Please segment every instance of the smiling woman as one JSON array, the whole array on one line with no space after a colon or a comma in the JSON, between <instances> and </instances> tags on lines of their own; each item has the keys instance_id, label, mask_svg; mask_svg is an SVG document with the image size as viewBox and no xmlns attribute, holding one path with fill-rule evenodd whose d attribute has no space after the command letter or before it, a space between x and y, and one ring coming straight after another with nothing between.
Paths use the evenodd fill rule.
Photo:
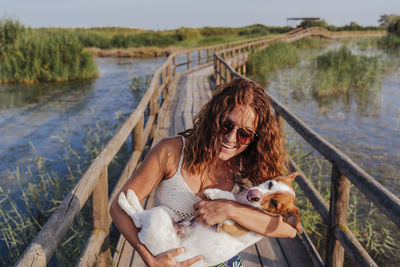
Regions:
<instances>
[{"instance_id":1,"label":"smiling woman","mask_svg":"<svg viewBox=\"0 0 400 267\"><path fill-rule=\"evenodd\" d=\"M257 185L271 178L285 174L287 159L275 119L271 111L269 101L264 89L253 82L238 79L215 90L217 92L194 119L193 128L188 129L177 136L163 139L151 150L139 168L126 183L121 192L134 191L141 201L157 186L155 204L165 209L176 222L196 217L196 221L205 225L215 225L229 219L246 229L265 236L282 237L294 237L296 232L294 228L283 221L282 216L272 216L231 200L206 200L204 190L214 188L232 192L253 185ZM179 263L175 262L175 256L184 252L178 248L153 256L146 247L140 242L137 229L128 215L120 208L116 199L111 206L110 213L118 229L139 253L148 266L188 266L201 259L201 255ZM242 259L239 254L222 266L242 266Z\"/></svg>"}]
</instances>

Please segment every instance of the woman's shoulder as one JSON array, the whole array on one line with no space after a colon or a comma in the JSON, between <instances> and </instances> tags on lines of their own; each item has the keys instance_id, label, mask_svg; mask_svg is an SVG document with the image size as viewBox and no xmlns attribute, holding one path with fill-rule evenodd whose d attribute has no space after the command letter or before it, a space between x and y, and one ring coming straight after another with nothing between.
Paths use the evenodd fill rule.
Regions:
<instances>
[{"instance_id":1,"label":"woman's shoulder","mask_svg":"<svg viewBox=\"0 0 400 267\"><path fill-rule=\"evenodd\" d=\"M181 136L174 136L172 137L167 137L162 139L158 142L156 146L157 148L158 149L164 152L173 153L181 153L182 145L183 145Z\"/></svg>"},{"instance_id":2,"label":"woman's shoulder","mask_svg":"<svg viewBox=\"0 0 400 267\"><path fill-rule=\"evenodd\" d=\"M165 177L169 177L175 173L178 167L181 155L182 149L182 145L183 145L181 136L175 136L173 137L169 137L161 139L155 146L152 150L155 154L159 155L159 163L162 165L165 172Z\"/></svg>"}]
</instances>

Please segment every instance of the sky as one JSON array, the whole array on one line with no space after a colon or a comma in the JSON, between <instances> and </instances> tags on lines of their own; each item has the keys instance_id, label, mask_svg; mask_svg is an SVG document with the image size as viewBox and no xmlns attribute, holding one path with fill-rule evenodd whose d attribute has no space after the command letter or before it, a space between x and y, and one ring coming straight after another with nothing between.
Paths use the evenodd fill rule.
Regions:
<instances>
[{"instance_id":1,"label":"sky","mask_svg":"<svg viewBox=\"0 0 400 267\"><path fill-rule=\"evenodd\" d=\"M239 27L258 23L273 26L297 26L294 22L287 22L286 17L319 17L326 20L330 24L341 26L348 24L353 21L363 26L372 25L379 25L378 20L382 14L400 14L400 0L266 0L134 0L16 0L0 0L0 17L10 17L18 20L26 26L35 27L88 27L119 26L158 30L171 29L182 27L193 27L216 26Z\"/></svg>"}]
</instances>

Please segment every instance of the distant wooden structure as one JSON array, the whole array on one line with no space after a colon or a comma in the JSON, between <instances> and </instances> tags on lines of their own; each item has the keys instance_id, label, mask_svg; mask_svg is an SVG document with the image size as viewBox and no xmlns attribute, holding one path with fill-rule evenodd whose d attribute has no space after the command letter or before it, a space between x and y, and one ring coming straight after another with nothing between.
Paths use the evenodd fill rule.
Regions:
<instances>
[{"instance_id":1,"label":"distant wooden structure","mask_svg":"<svg viewBox=\"0 0 400 267\"><path fill-rule=\"evenodd\" d=\"M172 54L153 76L150 86L135 110L93 162L83 176L56 210L19 259L15 266L44 266L48 263L77 214L92 194L93 198L93 211L94 229L78 262L78 266L110 266L109 233L111 222L108 210L110 204L126 181L132 174L140 160L146 143L156 143L162 138L190 126L191 118L210 97L210 87L207 79L209 74L213 73L217 83L229 82L234 77L241 77L245 79L247 58L250 51L264 48L275 42L292 42L303 38L316 37L333 40L344 38L379 37L386 32L332 32L319 28L309 28L304 30L298 29L278 36L258 38L215 46L205 47ZM247 266L305 266L300 264L320 266L342 266L345 251L357 266L377 266L372 259L350 231L346 225L350 183L352 183L390 219L400 226L400 200L381 185L339 150L316 133L270 95L271 103L275 111L281 133L284 134L285 121L314 148L332 163L331 188L331 198L329 206L303 173L296 180L299 185L319 213L329 229L325 263L319 255L304 231L301 239L280 239L266 238L244 252L244 256ZM129 136L133 138L132 154L123 171L117 184L109 197L108 192L108 166ZM140 258L121 236L113 262L120 266L140 266ZM151 207L154 200L153 192L143 204L147 207ZM293 170L299 170L293 160L291 166ZM145 110L150 110L145 124Z\"/></svg>"},{"instance_id":2,"label":"distant wooden structure","mask_svg":"<svg viewBox=\"0 0 400 267\"><path fill-rule=\"evenodd\" d=\"M291 21L305 21L303 20L318 21L322 19L318 17L288 17L290 18L286 18L287 24L289 26L290 26L289 23Z\"/></svg>"}]
</instances>

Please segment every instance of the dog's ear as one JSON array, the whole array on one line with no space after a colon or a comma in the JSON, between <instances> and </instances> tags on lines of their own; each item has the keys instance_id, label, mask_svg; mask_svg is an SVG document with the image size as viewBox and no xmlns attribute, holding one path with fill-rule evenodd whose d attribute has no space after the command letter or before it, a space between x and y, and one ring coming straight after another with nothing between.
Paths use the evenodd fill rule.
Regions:
<instances>
[{"instance_id":1,"label":"dog's ear","mask_svg":"<svg viewBox=\"0 0 400 267\"><path fill-rule=\"evenodd\" d=\"M294 206L292 208L286 211L283 215L283 220L294 228L300 233L304 232L303 231L300 224L301 219L300 216L300 212L298 208Z\"/></svg>"},{"instance_id":2,"label":"dog's ear","mask_svg":"<svg viewBox=\"0 0 400 267\"><path fill-rule=\"evenodd\" d=\"M296 171L296 172L290 174L286 176L284 176L284 179L290 182L293 182L296 177L296 176L300 175L300 171Z\"/></svg>"}]
</instances>

